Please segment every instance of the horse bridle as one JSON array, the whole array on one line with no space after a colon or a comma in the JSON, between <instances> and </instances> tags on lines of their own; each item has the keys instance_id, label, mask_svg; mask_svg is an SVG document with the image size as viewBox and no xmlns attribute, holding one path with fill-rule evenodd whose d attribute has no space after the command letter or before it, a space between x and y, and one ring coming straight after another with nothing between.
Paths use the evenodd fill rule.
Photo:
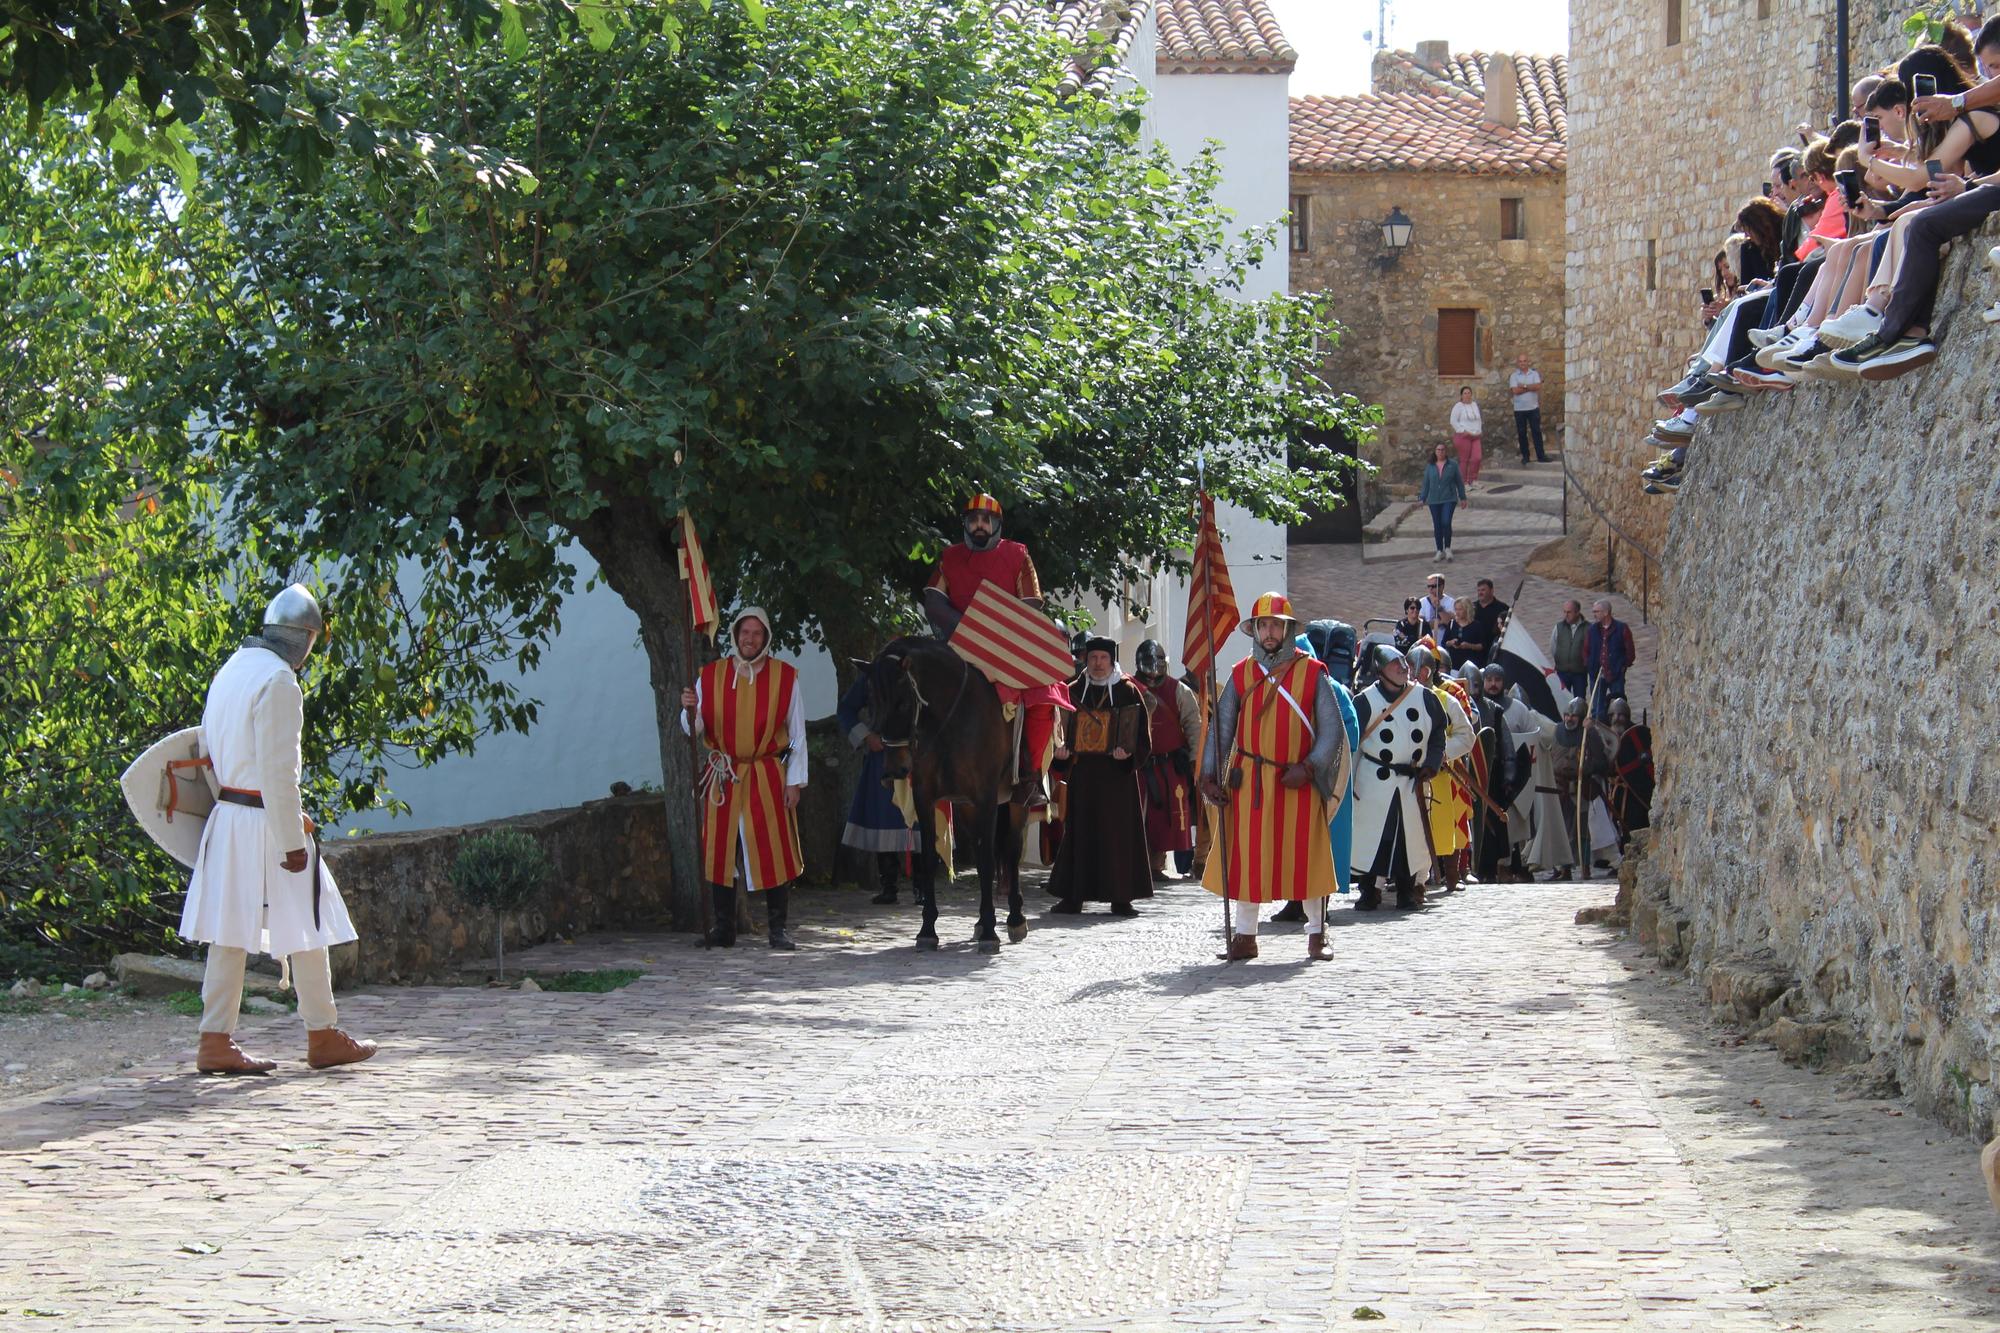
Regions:
<instances>
[{"instance_id":1,"label":"horse bridle","mask_svg":"<svg viewBox=\"0 0 2000 1333\"><path fill-rule=\"evenodd\" d=\"M917 684L914 673L907 669L908 658L904 657L906 668L904 675L917 702L917 707L912 716L910 735L901 740L892 740L885 736L881 738L886 748L910 748L915 741L917 725L924 711L932 707ZM943 727L949 724L966 693L969 682L969 661L960 656L961 675L957 690L950 708L945 713L938 726Z\"/></svg>"}]
</instances>

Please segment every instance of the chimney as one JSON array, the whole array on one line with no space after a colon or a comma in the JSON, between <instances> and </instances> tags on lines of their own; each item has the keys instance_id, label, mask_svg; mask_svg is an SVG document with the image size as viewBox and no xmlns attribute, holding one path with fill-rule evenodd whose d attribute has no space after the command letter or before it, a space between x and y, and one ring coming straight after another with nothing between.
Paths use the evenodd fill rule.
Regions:
<instances>
[{"instance_id":1,"label":"chimney","mask_svg":"<svg viewBox=\"0 0 2000 1333\"><path fill-rule=\"evenodd\" d=\"M1487 122L1504 127L1515 127L1519 125L1518 79L1514 56L1495 52L1490 56L1484 73L1485 103L1483 117Z\"/></svg>"},{"instance_id":2,"label":"chimney","mask_svg":"<svg viewBox=\"0 0 2000 1333\"><path fill-rule=\"evenodd\" d=\"M1413 53L1416 63L1425 68L1434 71L1441 71L1448 63L1450 56L1449 42L1440 40L1418 42Z\"/></svg>"}]
</instances>

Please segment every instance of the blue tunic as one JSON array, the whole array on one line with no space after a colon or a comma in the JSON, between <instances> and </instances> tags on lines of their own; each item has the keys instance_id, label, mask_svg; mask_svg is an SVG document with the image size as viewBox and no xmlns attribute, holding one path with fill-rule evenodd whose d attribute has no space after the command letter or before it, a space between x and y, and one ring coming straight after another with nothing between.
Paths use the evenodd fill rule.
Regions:
<instances>
[{"instance_id":1,"label":"blue tunic","mask_svg":"<svg viewBox=\"0 0 2000 1333\"><path fill-rule=\"evenodd\" d=\"M1350 762L1350 777L1346 788L1341 792L1339 805L1329 825L1329 833L1339 892L1347 893L1354 820L1354 804L1352 778L1353 766ZM1325 682L1333 686L1335 697L1347 735L1350 760L1358 751L1360 722L1351 691L1329 673ZM1300 634L1296 641L1300 650L1311 654L1312 649L1305 635Z\"/></svg>"},{"instance_id":2,"label":"blue tunic","mask_svg":"<svg viewBox=\"0 0 2000 1333\"><path fill-rule=\"evenodd\" d=\"M844 694L837 707L837 721L852 745L863 753L861 771L841 840L844 845L868 852L910 852L916 849L916 832L908 827L889 790L883 783L884 763L882 754L865 750L865 738L871 729L866 719L869 698L866 677L862 676Z\"/></svg>"}]
</instances>

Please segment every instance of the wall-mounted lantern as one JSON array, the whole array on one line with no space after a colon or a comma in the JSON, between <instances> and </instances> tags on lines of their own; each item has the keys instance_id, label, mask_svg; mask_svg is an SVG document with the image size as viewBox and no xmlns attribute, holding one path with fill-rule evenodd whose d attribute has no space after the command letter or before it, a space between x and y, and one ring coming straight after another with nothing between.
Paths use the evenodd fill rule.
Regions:
<instances>
[{"instance_id":1,"label":"wall-mounted lantern","mask_svg":"<svg viewBox=\"0 0 2000 1333\"><path fill-rule=\"evenodd\" d=\"M1375 264L1385 270L1396 266L1413 236L1413 221L1396 206L1380 225L1380 229L1384 252L1376 257Z\"/></svg>"}]
</instances>

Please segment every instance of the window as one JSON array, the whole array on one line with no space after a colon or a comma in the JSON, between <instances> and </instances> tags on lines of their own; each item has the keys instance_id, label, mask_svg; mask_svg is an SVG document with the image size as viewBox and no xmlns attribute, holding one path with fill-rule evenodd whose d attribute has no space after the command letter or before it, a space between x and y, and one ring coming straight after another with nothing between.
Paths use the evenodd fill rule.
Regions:
<instances>
[{"instance_id":1,"label":"window","mask_svg":"<svg viewBox=\"0 0 2000 1333\"><path fill-rule=\"evenodd\" d=\"M1477 374L1475 351L1476 311L1472 309L1439 309L1437 319L1437 365L1439 377L1467 377Z\"/></svg>"},{"instance_id":2,"label":"window","mask_svg":"<svg viewBox=\"0 0 2000 1333\"><path fill-rule=\"evenodd\" d=\"M1657 255L1656 251L1657 243L1655 239L1648 239L1646 243L1645 276L1645 288L1647 292L1657 291Z\"/></svg>"},{"instance_id":3,"label":"window","mask_svg":"<svg viewBox=\"0 0 2000 1333\"><path fill-rule=\"evenodd\" d=\"M1524 199L1517 197L1503 197L1500 201L1500 239L1505 240L1525 240L1525 214Z\"/></svg>"},{"instance_id":4,"label":"window","mask_svg":"<svg viewBox=\"0 0 2000 1333\"><path fill-rule=\"evenodd\" d=\"M1756 17L1761 20L1768 19L1772 16L1772 0L1757 0Z\"/></svg>"},{"instance_id":5,"label":"window","mask_svg":"<svg viewBox=\"0 0 2000 1333\"><path fill-rule=\"evenodd\" d=\"M1294 253L1306 253L1309 249L1310 217L1310 196L1301 194L1291 195L1290 208L1290 250Z\"/></svg>"},{"instance_id":6,"label":"window","mask_svg":"<svg viewBox=\"0 0 2000 1333\"><path fill-rule=\"evenodd\" d=\"M1666 0L1666 23L1665 44L1669 47L1678 46L1682 40L1682 0Z\"/></svg>"}]
</instances>

